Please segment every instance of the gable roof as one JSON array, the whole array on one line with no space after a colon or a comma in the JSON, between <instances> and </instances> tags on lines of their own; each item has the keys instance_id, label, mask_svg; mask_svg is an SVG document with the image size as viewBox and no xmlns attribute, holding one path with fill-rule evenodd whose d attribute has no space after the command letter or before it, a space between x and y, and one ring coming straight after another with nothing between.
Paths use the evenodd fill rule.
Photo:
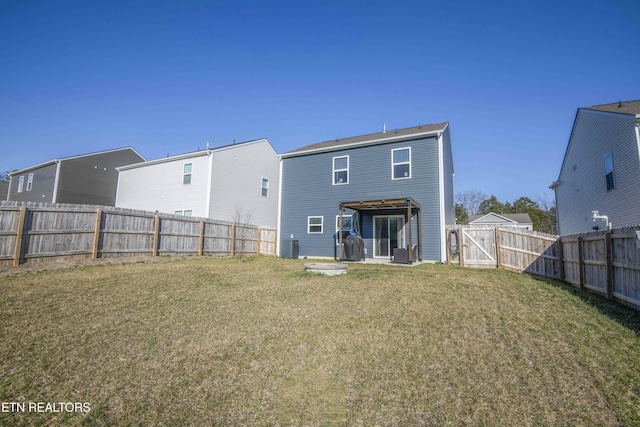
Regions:
<instances>
[{"instance_id":1,"label":"gable roof","mask_svg":"<svg viewBox=\"0 0 640 427\"><path fill-rule=\"evenodd\" d=\"M53 159L48 161L19 170L14 171L7 173L11 176L15 176L26 172L35 169L69 160L85 157L104 154L119 151L129 150L138 155L144 162L145 158L137 152L134 148L129 146L130 147L119 148L84 154Z\"/></svg>"},{"instance_id":2,"label":"gable roof","mask_svg":"<svg viewBox=\"0 0 640 427\"><path fill-rule=\"evenodd\" d=\"M498 219L507 220L504 222L511 222L519 224L532 224L531 218L528 213L505 214L498 214L491 212L490 213L481 215L471 215L469 218L469 223L496 223L495 221L491 221L491 217Z\"/></svg>"},{"instance_id":3,"label":"gable roof","mask_svg":"<svg viewBox=\"0 0 640 427\"><path fill-rule=\"evenodd\" d=\"M309 154L317 152L331 151L363 145L370 145L391 142L398 140L403 140L423 136L427 136L436 135L444 131L448 127L448 122L444 122L439 124L421 125L413 127L381 132L358 136L338 139L311 144L284 153L281 157L292 157L298 155Z\"/></svg>"},{"instance_id":4,"label":"gable roof","mask_svg":"<svg viewBox=\"0 0 640 427\"><path fill-rule=\"evenodd\" d=\"M585 107L579 108L576 114L568 144L567 145L558 177L559 178L548 187L554 191L560 183L560 177L564 169L578 121L578 117L581 110L589 110L613 113L635 115L636 117L636 122L640 122L640 100L634 100L630 101L620 101L615 103L596 105L589 107Z\"/></svg>"},{"instance_id":5,"label":"gable roof","mask_svg":"<svg viewBox=\"0 0 640 427\"><path fill-rule=\"evenodd\" d=\"M609 104L605 104L588 107L584 107L584 109L588 109L609 112L625 114L631 114L635 115L640 114L640 100L636 100L634 101L620 101L615 103Z\"/></svg>"},{"instance_id":6,"label":"gable roof","mask_svg":"<svg viewBox=\"0 0 640 427\"><path fill-rule=\"evenodd\" d=\"M162 163L198 157L201 156L210 155L213 153L225 150L262 142L266 142L277 157L277 154L269 142L266 138L265 138L223 145L216 147L175 155L169 156L166 157L123 166L115 168L119 171L127 170Z\"/></svg>"}]
</instances>

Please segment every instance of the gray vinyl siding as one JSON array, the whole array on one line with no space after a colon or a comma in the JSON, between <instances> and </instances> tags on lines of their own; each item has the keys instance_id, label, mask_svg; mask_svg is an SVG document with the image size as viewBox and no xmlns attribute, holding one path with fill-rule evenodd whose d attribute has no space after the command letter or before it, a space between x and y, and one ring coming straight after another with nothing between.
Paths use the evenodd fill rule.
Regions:
<instances>
[{"instance_id":1,"label":"gray vinyl siding","mask_svg":"<svg viewBox=\"0 0 640 427\"><path fill-rule=\"evenodd\" d=\"M559 234L572 234L591 231L594 226L604 226L603 222L593 222L592 211L597 210L603 215L607 215L614 227L640 224L640 186L640 159L635 131L635 116L580 109L577 114L572 133L556 189L556 198ZM612 156L614 170L615 188L607 192L603 159L609 152Z\"/></svg>"},{"instance_id":2,"label":"gray vinyl siding","mask_svg":"<svg viewBox=\"0 0 640 427\"><path fill-rule=\"evenodd\" d=\"M116 167L137 163L144 160L134 151L130 149L125 149L61 160L57 194L55 202L60 203L76 203L115 206L118 173Z\"/></svg>"},{"instance_id":3,"label":"gray vinyl siding","mask_svg":"<svg viewBox=\"0 0 640 427\"><path fill-rule=\"evenodd\" d=\"M282 199L280 231L281 242L292 236L299 241L299 256L304 257L332 257L336 255L335 238L336 216L341 202L411 197L421 205L423 244L423 260L441 260L439 174L438 141L436 137L425 138L396 142L283 158L282 177ZM392 180L391 149L411 147L411 179ZM349 155L349 185L332 185L332 173L333 157ZM386 214L390 212L363 212L362 231L368 258L373 255L373 216ZM307 234L307 216L324 216L323 234ZM406 210L391 212L393 214L406 214ZM414 232L413 242L417 243L417 233Z\"/></svg>"},{"instance_id":4,"label":"gray vinyl siding","mask_svg":"<svg viewBox=\"0 0 640 427\"><path fill-rule=\"evenodd\" d=\"M19 174L11 176L10 182L10 186L7 200L14 201L53 202L54 187L57 164L52 163L41 167L23 171ZM27 185L28 175L33 173L34 175L31 191L27 191ZM22 175L24 178L24 184L22 192L18 193L19 180Z\"/></svg>"},{"instance_id":5,"label":"gray vinyl siding","mask_svg":"<svg viewBox=\"0 0 640 427\"><path fill-rule=\"evenodd\" d=\"M257 142L240 144L214 153L213 158L211 195L210 204L210 217L231 221L248 222L261 226L277 227L278 196L279 182L279 158L269 143L265 139ZM262 178L269 179L269 189L268 196L262 196L261 191Z\"/></svg>"}]
</instances>

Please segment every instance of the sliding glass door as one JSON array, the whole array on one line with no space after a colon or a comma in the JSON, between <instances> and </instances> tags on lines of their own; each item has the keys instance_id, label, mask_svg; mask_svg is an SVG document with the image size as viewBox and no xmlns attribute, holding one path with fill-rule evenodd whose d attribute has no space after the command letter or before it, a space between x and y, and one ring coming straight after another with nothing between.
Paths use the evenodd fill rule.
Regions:
<instances>
[{"instance_id":1,"label":"sliding glass door","mask_svg":"<svg viewBox=\"0 0 640 427\"><path fill-rule=\"evenodd\" d=\"M395 215L391 216L374 216L374 257L387 258L392 257L394 247L395 248L405 247L404 228L404 216L400 215Z\"/></svg>"}]
</instances>

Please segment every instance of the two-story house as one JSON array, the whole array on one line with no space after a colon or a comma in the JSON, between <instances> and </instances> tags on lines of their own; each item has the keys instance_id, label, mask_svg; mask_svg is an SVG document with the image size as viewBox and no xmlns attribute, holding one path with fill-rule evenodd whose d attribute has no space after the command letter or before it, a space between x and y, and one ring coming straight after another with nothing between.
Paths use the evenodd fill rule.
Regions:
<instances>
[{"instance_id":1,"label":"two-story house","mask_svg":"<svg viewBox=\"0 0 640 427\"><path fill-rule=\"evenodd\" d=\"M131 147L122 148L75 156L56 159L9 173L10 177L9 190L7 200L16 201L102 205L111 206L115 204L118 175L117 167L140 162L145 160L138 152Z\"/></svg>"},{"instance_id":2,"label":"two-story house","mask_svg":"<svg viewBox=\"0 0 640 427\"><path fill-rule=\"evenodd\" d=\"M594 227L603 228L607 225L600 219L594 220L593 211L598 211L598 216L607 216L610 223L615 227L627 226L640 224L640 143L640 100L585 107L578 109L558 179L550 186L555 191L557 215L558 233L562 235L581 233L592 231Z\"/></svg>"},{"instance_id":3,"label":"two-story house","mask_svg":"<svg viewBox=\"0 0 640 427\"><path fill-rule=\"evenodd\" d=\"M363 237L365 258L391 258L395 249L416 245L416 255L421 260L446 261L445 225L455 223L453 188L454 171L449 127L449 123L439 123L311 144L281 155L281 183L279 216L280 256L283 247L290 244L292 239L298 242L298 256L341 258L340 232L356 232Z\"/></svg>"},{"instance_id":4,"label":"two-story house","mask_svg":"<svg viewBox=\"0 0 640 427\"><path fill-rule=\"evenodd\" d=\"M257 225L276 227L277 221L279 178L279 157L266 138L231 144L120 167L116 203L119 207L210 218L233 222L241 221Z\"/></svg>"}]
</instances>

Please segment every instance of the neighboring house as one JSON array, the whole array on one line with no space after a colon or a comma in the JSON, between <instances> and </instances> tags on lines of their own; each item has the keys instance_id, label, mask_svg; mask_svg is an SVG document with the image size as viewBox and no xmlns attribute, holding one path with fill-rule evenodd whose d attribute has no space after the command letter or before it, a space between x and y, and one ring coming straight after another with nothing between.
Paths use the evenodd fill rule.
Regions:
<instances>
[{"instance_id":1,"label":"neighboring house","mask_svg":"<svg viewBox=\"0 0 640 427\"><path fill-rule=\"evenodd\" d=\"M498 214L491 212L491 213L480 215L471 215L469 219L469 225L476 226L508 227L514 227L529 230L533 230L533 224L528 213L512 214Z\"/></svg>"},{"instance_id":2,"label":"neighboring house","mask_svg":"<svg viewBox=\"0 0 640 427\"><path fill-rule=\"evenodd\" d=\"M116 206L120 207L192 216L205 217L226 221L248 223L276 228L277 222L279 180L279 157L266 139L258 139L159 159L131 165L120 167Z\"/></svg>"},{"instance_id":3,"label":"neighboring house","mask_svg":"<svg viewBox=\"0 0 640 427\"><path fill-rule=\"evenodd\" d=\"M282 248L291 247L291 239L298 241L298 256L303 257L326 257L339 258L338 235L341 207L343 232L358 231L364 240L365 257L390 258L395 248L406 248L410 243L418 245L418 258L426 260L445 261L445 225L455 223L453 191L453 165L449 123L439 123L312 144L283 154L281 164L281 201L279 205L280 256L284 256Z\"/></svg>"},{"instance_id":4,"label":"neighboring house","mask_svg":"<svg viewBox=\"0 0 640 427\"><path fill-rule=\"evenodd\" d=\"M146 160L131 147L122 148L52 160L27 168L9 173L10 179L8 201L24 201L79 204L86 204L114 206L115 202L118 174L116 167Z\"/></svg>"},{"instance_id":5,"label":"neighboring house","mask_svg":"<svg viewBox=\"0 0 640 427\"><path fill-rule=\"evenodd\" d=\"M9 181L6 181L0 180L0 201L6 200L8 195L9 183Z\"/></svg>"},{"instance_id":6,"label":"neighboring house","mask_svg":"<svg viewBox=\"0 0 640 427\"><path fill-rule=\"evenodd\" d=\"M614 227L626 226L640 224L640 155L639 151L640 139L639 129L640 123L640 100L592 106L578 109L571 134L558 179L549 187L555 190L557 214L558 233L562 235L589 232L595 227L605 229L605 222L600 220L594 221L592 211L599 211L599 215L606 215Z\"/></svg>"}]
</instances>

